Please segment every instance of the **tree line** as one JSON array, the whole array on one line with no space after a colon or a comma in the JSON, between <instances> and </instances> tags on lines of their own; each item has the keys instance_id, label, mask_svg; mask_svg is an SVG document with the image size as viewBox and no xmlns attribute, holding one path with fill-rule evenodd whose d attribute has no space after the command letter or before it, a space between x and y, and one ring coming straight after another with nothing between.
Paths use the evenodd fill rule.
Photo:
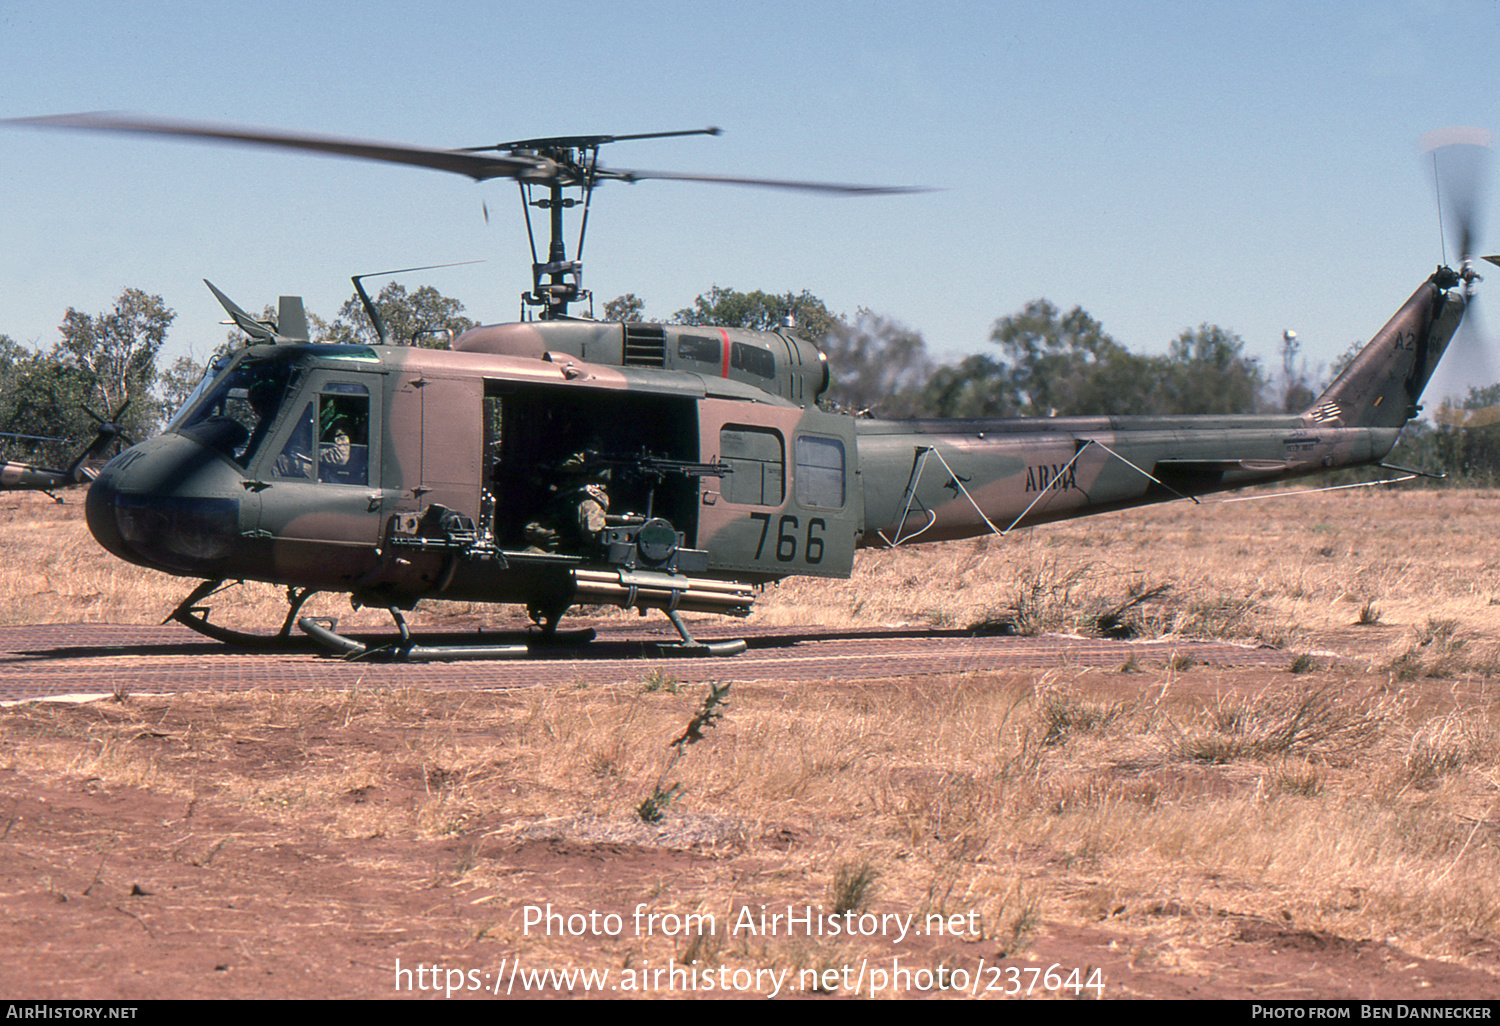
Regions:
<instances>
[{"instance_id":1,"label":"tree line","mask_svg":"<svg viewBox=\"0 0 1500 1026\"><path fill-rule=\"evenodd\" d=\"M1302 411L1321 387L1298 362L1295 337L1286 339L1280 375L1269 374L1237 334L1213 323L1183 330L1160 355L1137 354L1111 336L1097 320L1077 306L1065 311L1043 298L995 321L986 349L948 362L933 359L920 332L862 306L851 316L836 314L809 292L779 294L714 287L668 318L667 323L774 329L789 321L827 353L834 373L828 403L856 414L887 417L993 417L1086 414L1232 414ZM0 438L5 456L61 466L94 433L94 417L116 417L127 436L144 439L161 428L216 357L245 343L237 330L203 361L184 356L161 368L157 361L175 315L158 296L126 288L110 309L93 316L68 308L50 351L33 351L0 334L0 431L37 438ZM1499 385L1473 390L1460 412L1446 414L1443 423L1409 425L1391 460L1426 469L1447 468L1451 479L1483 486L1500 485L1500 412ZM374 300L392 338L442 345L434 330L458 334L477 323L463 314L463 303L426 286L411 290L389 282ZM355 294L330 321L308 312L311 341L373 344L377 335ZM645 303L632 293L604 303L603 320L645 320Z\"/></svg>"},{"instance_id":2,"label":"tree line","mask_svg":"<svg viewBox=\"0 0 1500 1026\"><path fill-rule=\"evenodd\" d=\"M940 364L930 356L920 332L861 307L852 318L832 314L821 300L809 294L744 293L715 287L669 319L673 323L773 329L789 314L801 333L823 347L834 370L830 400L846 409L889 417L993 417L1086 414L1223 414L1260 412L1268 408L1269 379L1239 336L1213 324L1183 331L1162 356L1133 354L1079 306L1065 312L1043 298L996 322L990 336L994 349ZM606 318L625 310L639 317L643 305L632 294L606 305Z\"/></svg>"}]
</instances>

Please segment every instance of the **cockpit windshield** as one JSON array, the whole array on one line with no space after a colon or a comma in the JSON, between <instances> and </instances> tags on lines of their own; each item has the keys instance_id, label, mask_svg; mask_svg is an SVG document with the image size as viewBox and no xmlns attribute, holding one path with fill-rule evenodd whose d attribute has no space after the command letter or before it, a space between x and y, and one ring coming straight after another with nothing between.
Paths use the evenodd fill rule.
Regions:
<instances>
[{"instance_id":1,"label":"cockpit windshield","mask_svg":"<svg viewBox=\"0 0 1500 1026\"><path fill-rule=\"evenodd\" d=\"M186 416L213 385L221 374L233 361L233 355L228 354L217 357L207 368L199 381L181 404L174 412L164 431L169 432L177 430L185 423Z\"/></svg>"},{"instance_id":2,"label":"cockpit windshield","mask_svg":"<svg viewBox=\"0 0 1500 1026\"><path fill-rule=\"evenodd\" d=\"M173 422L171 428L230 458L243 467L248 466L270 430L293 377L294 365L284 358L246 359L222 370L218 361Z\"/></svg>"}]
</instances>

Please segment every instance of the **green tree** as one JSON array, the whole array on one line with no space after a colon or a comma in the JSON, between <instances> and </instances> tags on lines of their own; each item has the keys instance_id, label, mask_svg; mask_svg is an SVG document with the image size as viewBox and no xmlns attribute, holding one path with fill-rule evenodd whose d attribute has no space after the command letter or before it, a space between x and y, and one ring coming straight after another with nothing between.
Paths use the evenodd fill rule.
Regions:
<instances>
[{"instance_id":1,"label":"green tree","mask_svg":"<svg viewBox=\"0 0 1500 1026\"><path fill-rule=\"evenodd\" d=\"M822 301L805 290L799 294L788 293L777 295L760 291L744 292L713 286L710 291L697 297L693 307L676 311L672 322L685 325L711 325L775 331L789 314L794 318L797 331L804 337L816 343L821 341L840 319L829 311Z\"/></svg>"},{"instance_id":2,"label":"green tree","mask_svg":"<svg viewBox=\"0 0 1500 1026\"><path fill-rule=\"evenodd\" d=\"M1167 408L1159 411L1176 414L1222 414L1255 413L1260 407L1268 381L1258 361L1244 353L1245 343L1241 337L1216 325L1201 324L1197 329L1185 330L1170 345L1162 381L1156 390Z\"/></svg>"},{"instance_id":3,"label":"green tree","mask_svg":"<svg viewBox=\"0 0 1500 1026\"><path fill-rule=\"evenodd\" d=\"M1002 363L985 354L973 354L954 364L943 364L934 371L912 399L914 414L938 417L993 418L1015 416L1019 412Z\"/></svg>"},{"instance_id":4,"label":"green tree","mask_svg":"<svg viewBox=\"0 0 1500 1026\"><path fill-rule=\"evenodd\" d=\"M628 293L604 303L604 314L602 320L610 322L633 322L642 320L644 313L644 302L633 293Z\"/></svg>"},{"instance_id":5,"label":"green tree","mask_svg":"<svg viewBox=\"0 0 1500 1026\"><path fill-rule=\"evenodd\" d=\"M1402 457L1410 461L1406 465L1422 466L1417 455L1425 448L1432 462L1449 474L1449 481L1472 487L1494 488L1500 481L1500 383L1484 387L1471 387L1460 407L1439 406L1432 415L1436 425L1423 437L1403 438Z\"/></svg>"},{"instance_id":6,"label":"green tree","mask_svg":"<svg viewBox=\"0 0 1500 1026\"><path fill-rule=\"evenodd\" d=\"M861 307L852 322L836 320L822 337L819 344L830 360L832 384L827 397L834 403L855 411L867 410L894 417L914 415L920 408L920 391L934 368L921 334L887 317Z\"/></svg>"},{"instance_id":7,"label":"green tree","mask_svg":"<svg viewBox=\"0 0 1500 1026\"><path fill-rule=\"evenodd\" d=\"M62 337L50 354L60 369L34 368L34 374L60 401L102 407L95 411L102 416L111 416L130 404L120 421L126 432L135 437L148 437L156 428L160 411L152 392L157 377L156 359L175 314L160 297L127 287L109 311L91 316L69 307L59 328ZM61 419L84 428L71 430L70 437L86 434L92 423L83 412ZM82 395L77 394L80 382L85 384Z\"/></svg>"},{"instance_id":8,"label":"green tree","mask_svg":"<svg viewBox=\"0 0 1500 1026\"><path fill-rule=\"evenodd\" d=\"M0 427L13 434L36 436L31 438L0 437L0 452L7 458L56 467L65 466L84 439L92 437L92 421L84 411L84 405L97 405L92 376L77 366L62 362L53 355L34 352L5 336L0 336Z\"/></svg>"},{"instance_id":9,"label":"green tree","mask_svg":"<svg viewBox=\"0 0 1500 1026\"><path fill-rule=\"evenodd\" d=\"M1065 314L1044 298L1030 302L1021 312L998 320L990 338L1004 352L1005 381L1001 384L1022 414L1034 416L1096 414L1120 414L1146 412L1142 395L1153 370L1150 360L1133 355L1103 330L1101 324L1077 306Z\"/></svg>"},{"instance_id":10,"label":"green tree","mask_svg":"<svg viewBox=\"0 0 1500 1026\"><path fill-rule=\"evenodd\" d=\"M97 412L107 416L122 408L128 399L132 406L124 418L127 431L145 436L154 426L158 411L151 395L157 374L156 359L175 314L160 298L129 287L123 291L110 311L90 316L69 307L59 328L62 337L53 350L53 357L80 370L89 379L97 402L105 408Z\"/></svg>"},{"instance_id":11,"label":"green tree","mask_svg":"<svg viewBox=\"0 0 1500 1026\"><path fill-rule=\"evenodd\" d=\"M1283 413L1301 412L1311 407L1317 395L1312 386L1305 358L1300 358L1301 344L1295 331L1284 331L1281 355L1282 369L1279 402L1273 404ZM1357 343L1345 354L1338 366L1332 373L1330 379L1335 378L1352 359L1362 347L1362 343Z\"/></svg>"},{"instance_id":12,"label":"green tree","mask_svg":"<svg viewBox=\"0 0 1500 1026\"><path fill-rule=\"evenodd\" d=\"M1219 326L1206 324L1182 332L1161 357L1134 354L1108 334L1097 320L1077 306L1065 313L1043 298L996 322L990 340L1002 350L1000 360L981 353L935 369L914 396L911 406L921 414L945 417L1246 413L1258 410L1267 380L1257 360L1245 354L1243 338Z\"/></svg>"},{"instance_id":13,"label":"green tree","mask_svg":"<svg viewBox=\"0 0 1500 1026\"><path fill-rule=\"evenodd\" d=\"M462 314L464 307L460 301L443 295L432 286L423 286L411 292L398 282L388 282L374 299L374 304L386 326L390 342L401 344L410 343L415 337L418 347L445 348L448 340L429 333L447 331L455 337L478 323ZM356 292L340 309L338 316L317 341L372 344L380 341Z\"/></svg>"}]
</instances>

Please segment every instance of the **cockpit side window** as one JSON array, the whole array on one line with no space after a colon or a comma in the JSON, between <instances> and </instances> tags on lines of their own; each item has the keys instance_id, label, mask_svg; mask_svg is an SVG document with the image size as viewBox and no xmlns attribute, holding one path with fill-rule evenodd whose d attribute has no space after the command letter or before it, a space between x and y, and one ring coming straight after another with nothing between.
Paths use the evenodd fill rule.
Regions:
<instances>
[{"instance_id":1,"label":"cockpit side window","mask_svg":"<svg viewBox=\"0 0 1500 1026\"><path fill-rule=\"evenodd\" d=\"M366 485L368 481L369 399L367 386L346 382L331 382L324 385L316 398L308 402L295 419L271 470L274 476L290 479L315 480L324 483Z\"/></svg>"},{"instance_id":2,"label":"cockpit side window","mask_svg":"<svg viewBox=\"0 0 1500 1026\"><path fill-rule=\"evenodd\" d=\"M327 385L319 399L319 418L318 481L325 482L366 485L368 477L368 454L369 398L364 385L334 382Z\"/></svg>"}]
</instances>

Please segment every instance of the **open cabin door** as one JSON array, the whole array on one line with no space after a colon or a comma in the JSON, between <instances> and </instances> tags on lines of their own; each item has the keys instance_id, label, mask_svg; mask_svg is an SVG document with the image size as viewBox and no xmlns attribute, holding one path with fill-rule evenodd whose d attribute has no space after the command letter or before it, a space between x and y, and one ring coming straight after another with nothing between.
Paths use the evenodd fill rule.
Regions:
<instances>
[{"instance_id":1,"label":"open cabin door","mask_svg":"<svg viewBox=\"0 0 1500 1026\"><path fill-rule=\"evenodd\" d=\"M566 525L571 505L586 500L589 489L602 496L611 523L660 519L669 523L690 545L697 531L698 478L679 467L699 460L696 404L692 398L610 389L489 381L484 386L485 522L498 548L510 551L535 549L598 560L606 553Z\"/></svg>"}]
</instances>

